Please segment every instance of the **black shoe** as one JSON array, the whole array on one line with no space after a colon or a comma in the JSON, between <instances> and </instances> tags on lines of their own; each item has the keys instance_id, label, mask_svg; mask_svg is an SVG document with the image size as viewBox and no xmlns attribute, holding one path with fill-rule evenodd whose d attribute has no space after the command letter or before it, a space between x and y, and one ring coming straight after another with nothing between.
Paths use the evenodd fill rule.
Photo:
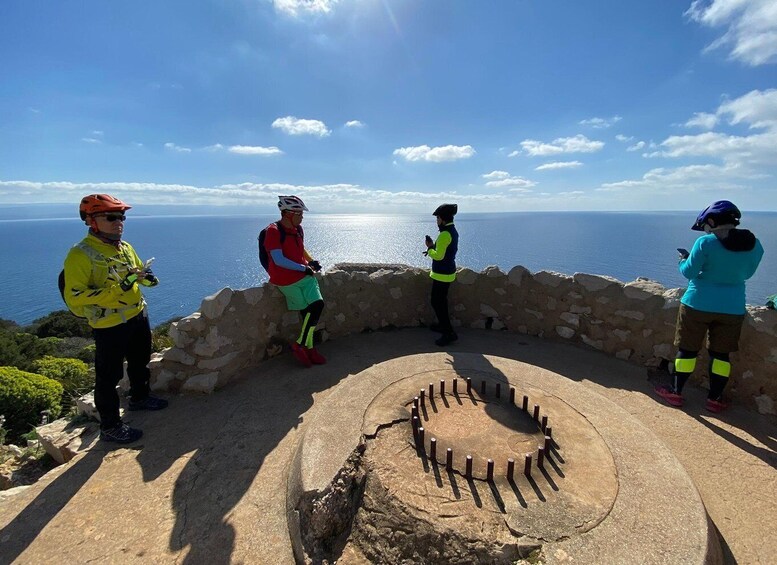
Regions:
<instances>
[{"instance_id":1,"label":"black shoe","mask_svg":"<svg viewBox=\"0 0 777 565\"><path fill-rule=\"evenodd\" d=\"M129 411L148 410L154 411L157 410L161 410L167 407L169 403L167 400L149 395L149 396L141 400L136 401L130 400L128 406Z\"/></svg>"},{"instance_id":2,"label":"black shoe","mask_svg":"<svg viewBox=\"0 0 777 565\"><path fill-rule=\"evenodd\" d=\"M433 332L440 333L444 333L441 325L439 324L432 324L429 326L429 330Z\"/></svg>"},{"instance_id":3,"label":"black shoe","mask_svg":"<svg viewBox=\"0 0 777 565\"><path fill-rule=\"evenodd\" d=\"M131 443L141 438L143 434L142 430L132 428L124 422L119 422L117 425L111 428L101 429L100 434L100 439L103 441L124 444Z\"/></svg>"},{"instance_id":4,"label":"black shoe","mask_svg":"<svg viewBox=\"0 0 777 565\"><path fill-rule=\"evenodd\" d=\"M450 332L452 333L443 334L440 338L435 341L435 344L442 347L454 342L459 338L455 332Z\"/></svg>"}]
</instances>

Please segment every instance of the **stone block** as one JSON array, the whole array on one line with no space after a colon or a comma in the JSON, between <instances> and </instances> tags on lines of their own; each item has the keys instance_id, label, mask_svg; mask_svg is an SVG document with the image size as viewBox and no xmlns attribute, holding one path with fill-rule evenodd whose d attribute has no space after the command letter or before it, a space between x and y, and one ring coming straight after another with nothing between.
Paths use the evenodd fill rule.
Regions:
<instances>
[{"instance_id":1,"label":"stone block","mask_svg":"<svg viewBox=\"0 0 777 565\"><path fill-rule=\"evenodd\" d=\"M483 273L486 277L493 278L498 277L505 276L505 273L497 266L489 266L484 269Z\"/></svg>"},{"instance_id":2,"label":"stone block","mask_svg":"<svg viewBox=\"0 0 777 565\"><path fill-rule=\"evenodd\" d=\"M223 314L233 295L233 290L227 287L223 289L215 294L205 298L201 304L200 311L204 317L211 320L218 318Z\"/></svg>"},{"instance_id":3,"label":"stone block","mask_svg":"<svg viewBox=\"0 0 777 565\"><path fill-rule=\"evenodd\" d=\"M599 350L603 350L603 344L602 340L595 340L584 334L581 334L581 338L584 343L589 346L595 349Z\"/></svg>"},{"instance_id":4,"label":"stone block","mask_svg":"<svg viewBox=\"0 0 777 565\"><path fill-rule=\"evenodd\" d=\"M79 451L83 451L95 444L99 436L99 426L94 423L88 423L84 425L72 425L68 420L63 418L46 425L38 427L36 429L41 445L50 456L60 464L68 463Z\"/></svg>"},{"instance_id":5,"label":"stone block","mask_svg":"<svg viewBox=\"0 0 777 565\"><path fill-rule=\"evenodd\" d=\"M389 290L390 295L396 300L401 299L402 297L402 291L400 287L394 287Z\"/></svg>"},{"instance_id":6,"label":"stone block","mask_svg":"<svg viewBox=\"0 0 777 565\"><path fill-rule=\"evenodd\" d=\"M190 377L183 383L182 391L189 392L212 393L218 380L218 372L210 372L210 373L194 375Z\"/></svg>"},{"instance_id":7,"label":"stone block","mask_svg":"<svg viewBox=\"0 0 777 565\"><path fill-rule=\"evenodd\" d=\"M659 358L668 359L672 357L672 345L664 343L665 344L658 344L653 347L653 355Z\"/></svg>"},{"instance_id":8,"label":"stone block","mask_svg":"<svg viewBox=\"0 0 777 565\"><path fill-rule=\"evenodd\" d=\"M544 314L538 311L529 309L525 309L525 312L533 316L539 320L545 319L544 318Z\"/></svg>"},{"instance_id":9,"label":"stone block","mask_svg":"<svg viewBox=\"0 0 777 565\"><path fill-rule=\"evenodd\" d=\"M251 306L254 306L260 302L264 295L264 286L260 287L253 287L242 291L242 294L247 304Z\"/></svg>"},{"instance_id":10,"label":"stone block","mask_svg":"<svg viewBox=\"0 0 777 565\"><path fill-rule=\"evenodd\" d=\"M609 276L599 275L594 275L582 273L575 273L573 276L573 280L588 291L591 292L596 292L604 289L614 284L623 284L618 280Z\"/></svg>"},{"instance_id":11,"label":"stone block","mask_svg":"<svg viewBox=\"0 0 777 565\"><path fill-rule=\"evenodd\" d=\"M615 329L612 333L621 341L626 341L629 336L631 335L631 331L627 330Z\"/></svg>"},{"instance_id":12,"label":"stone block","mask_svg":"<svg viewBox=\"0 0 777 565\"><path fill-rule=\"evenodd\" d=\"M579 316L568 312L560 313L560 318L567 323L575 327L579 327Z\"/></svg>"},{"instance_id":13,"label":"stone block","mask_svg":"<svg viewBox=\"0 0 777 565\"><path fill-rule=\"evenodd\" d=\"M764 414L775 414L775 405L773 399L769 396L765 394L761 394L753 397L756 403L757 407L759 413Z\"/></svg>"},{"instance_id":14,"label":"stone block","mask_svg":"<svg viewBox=\"0 0 777 565\"><path fill-rule=\"evenodd\" d=\"M466 285L471 285L475 283L478 275L470 269L464 268L458 271L456 276L456 280L459 284Z\"/></svg>"},{"instance_id":15,"label":"stone block","mask_svg":"<svg viewBox=\"0 0 777 565\"><path fill-rule=\"evenodd\" d=\"M627 298L643 301L656 296L662 296L666 290L660 283L647 279L640 279L624 285L624 293Z\"/></svg>"},{"instance_id":16,"label":"stone block","mask_svg":"<svg viewBox=\"0 0 777 565\"><path fill-rule=\"evenodd\" d=\"M206 370L213 370L220 369L232 362L241 353L236 351L217 358L202 360L197 364L198 368Z\"/></svg>"},{"instance_id":17,"label":"stone block","mask_svg":"<svg viewBox=\"0 0 777 565\"><path fill-rule=\"evenodd\" d=\"M630 358L632 351L631 349L624 349L616 352L615 355L616 358L624 360L628 360Z\"/></svg>"},{"instance_id":18,"label":"stone block","mask_svg":"<svg viewBox=\"0 0 777 565\"><path fill-rule=\"evenodd\" d=\"M189 366L193 366L195 363L195 358L179 348L175 347L176 348L169 348L163 352L163 359L166 361L174 362Z\"/></svg>"},{"instance_id":19,"label":"stone block","mask_svg":"<svg viewBox=\"0 0 777 565\"><path fill-rule=\"evenodd\" d=\"M157 374L151 376L150 387L152 391L165 391L170 390L170 384L176 380L176 374L168 370L164 369Z\"/></svg>"},{"instance_id":20,"label":"stone block","mask_svg":"<svg viewBox=\"0 0 777 565\"><path fill-rule=\"evenodd\" d=\"M570 312L577 314L589 314L592 312L592 308L588 306L579 306L574 304L570 306Z\"/></svg>"},{"instance_id":21,"label":"stone block","mask_svg":"<svg viewBox=\"0 0 777 565\"><path fill-rule=\"evenodd\" d=\"M531 273L525 268L521 266L515 266L509 271L508 276L508 282L513 285L520 286L525 276L531 277Z\"/></svg>"},{"instance_id":22,"label":"stone block","mask_svg":"<svg viewBox=\"0 0 777 565\"><path fill-rule=\"evenodd\" d=\"M101 421L94 402L94 393L92 391L76 399L76 409L78 414L88 416L86 417Z\"/></svg>"},{"instance_id":23,"label":"stone block","mask_svg":"<svg viewBox=\"0 0 777 565\"><path fill-rule=\"evenodd\" d=\"M499 317L499 313L492 307L486 304L480 303L480 313L485 316L495 318Z\"/></svg>"},{"instance_id":24,"label":"stone block","mask_svg":"<svg viewBox=\"0 0 777 565\"><path fill-rule=\"evenodd\" d=\"M571 328L563 326L555 326L555 330L558 335L566 339L569 339L575 336L575 331Z\"/></svg>"},{"instance_id":25,"label":"stone block","mask_svg":"<svg viewBox=\"0 0 777 565\"><path fill-rule=\"evenodd\" d=\"M549 271L540 271L534 275L533 279L541 285L556 288L563 282L572 280L572 277L560 273Z\"/></svg>"}]
</instances>

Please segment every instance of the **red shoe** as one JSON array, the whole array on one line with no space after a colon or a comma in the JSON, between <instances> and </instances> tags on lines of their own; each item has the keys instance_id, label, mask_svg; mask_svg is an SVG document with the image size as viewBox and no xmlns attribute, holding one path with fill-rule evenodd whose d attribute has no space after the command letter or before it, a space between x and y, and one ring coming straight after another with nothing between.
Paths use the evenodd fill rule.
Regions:
<instances>
[{"instance_id":1,"label":"red shoe","mask_svg":"<svg viewBox=\"0 0 777 565\"><path fill-rule=\"evenodd\" d=\"M312 366L312 362L307 353L305 348L298 344L299 343L294 342L291 346L291 350L293 354L300 363L307 368L309 368Z\"/></svg>"},{"instance_id":2,"label":"red shoe","mask_svg":"<svg viewBox=\"0 0 777 565\"><path fill-rule=\"evenodd\" d=\"M682 407L684 403L684 399L681 395L674 393L668 388L665 386L660 386L655 389L656 394L660 396L670 405L676 407Z\"/></svg>"},{"instance_id":3,"label":"red shoe","mask_svg":"<svg viewBox=\"0 0 777 565\"><path fill-rule=\"evenodd\" d=\"M726 403L707 398L705 405L706 410L715 413L720 413L730 406Z\"/></svg>"},{"instance_id":4,"label":"red shoe","mask_svg":"<svg viewBox=\"0 0 777 565\"><path fill-rule=\"evenodd\" d=\"M307 355L309 360L314 364L325 364L327 361L325 357L318 352L316 348L312 348L307 350Z\"/></svg>"}]
</instances>

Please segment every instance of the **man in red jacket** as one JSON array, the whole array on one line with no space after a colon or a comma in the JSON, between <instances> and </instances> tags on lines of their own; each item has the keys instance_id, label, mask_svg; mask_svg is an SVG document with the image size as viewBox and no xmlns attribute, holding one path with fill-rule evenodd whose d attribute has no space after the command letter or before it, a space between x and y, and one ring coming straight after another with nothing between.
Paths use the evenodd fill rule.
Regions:
<instances>
[{"instance_id":1,"label":"man in red jacket","mask_svg":"<svg viewBox=\"0 0 777 565\"><path fill-rule=\"evenodd\" d=\"M324 307L324 303L317 280L313 274L321 270L320 264L311 257L304 247L304 233L301 227L304 212L309 210L298 196L279 196L278 206L281 213L281 220L268 226L265 233L264 246L269 259L268 268L270 283L276 285L286 298L288 310L300 311L302 318L302 327L299 337L291 347L293 354L306 368L314 364L324 364L327 360L315 349L313 340L314 332ZM284 232L283 237L280 232L281 228Z\"/></svg>"}]
</instances>

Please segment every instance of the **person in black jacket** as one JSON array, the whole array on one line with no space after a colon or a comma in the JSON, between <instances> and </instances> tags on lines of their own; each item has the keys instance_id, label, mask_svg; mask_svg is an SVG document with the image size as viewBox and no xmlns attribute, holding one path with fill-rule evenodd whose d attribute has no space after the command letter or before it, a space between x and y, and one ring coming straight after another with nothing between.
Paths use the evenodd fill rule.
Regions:
<instances>
[{"instance_id":1,"label":"person in black jacket","mask_svg":"<svg viewBox=\"0 0 777 565\"><path fill-rule=\"evenodd\" d=\"M457 212L457 204L442 204L432 213L436 218L440 233L435 242L428 234L425 240L427 250L426 254L433 259L430 275L432 279L431 303L438 320L438 324L430 326L432 330L443 334L434 342L439 346L445 346L457 340L458 336L453 330L450 320L447 298L450 286L456 277L456 265L455 260L457 252L459 236L452 220Z\"/></svg>"}]
</instances>

